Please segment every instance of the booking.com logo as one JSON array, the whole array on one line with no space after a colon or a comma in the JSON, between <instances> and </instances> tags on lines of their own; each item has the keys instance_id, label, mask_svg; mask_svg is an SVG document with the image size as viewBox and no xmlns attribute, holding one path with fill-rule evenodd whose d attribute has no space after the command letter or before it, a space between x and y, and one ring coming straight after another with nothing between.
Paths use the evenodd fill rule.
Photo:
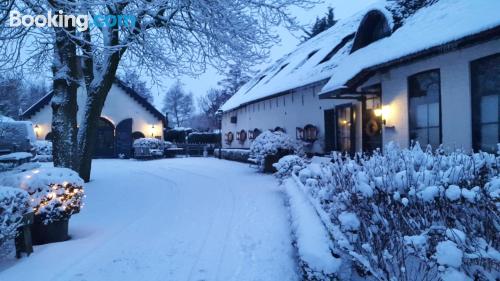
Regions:
<instances>
[{"instance_id":1,"label":"booking.com logo","mask_svg":"<svg viewBox=\"0 0 500 281\"><path fill-rule=\"evenodd\" d=\"M134 27L136 22L136 17L132 15L98 15L92 16L83 14L79 15L65 14L60 10L55 13L48 11L46 15L38 15L34 16L30 15L23 15L18 11L10 11L10 19L9 21L10 27L18 27L22 26L28 28L33 26L40 27L61 27L68 28L73 27L80 31L85 31L89 29L89 27L95 26L99 28L110 27Z\"/></svg>"}]
</instances>

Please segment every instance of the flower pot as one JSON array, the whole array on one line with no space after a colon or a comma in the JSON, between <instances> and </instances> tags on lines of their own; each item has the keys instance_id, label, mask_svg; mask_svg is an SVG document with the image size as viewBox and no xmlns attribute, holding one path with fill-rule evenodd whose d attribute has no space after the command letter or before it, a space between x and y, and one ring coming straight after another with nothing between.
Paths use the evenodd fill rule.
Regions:
<instances>
[{"instance_id":1,"label":"flower pot","mask_svg":"<svg viewBox=\"0 0 500 281\"><path fill-rule=\"evenodd\" d=\"M68 229L69 219L65 220L55 221L48 224L44 224L39 221L35 221L35 224L32 225L32 237L34 245L39 245L58 242L66 241L70 239L68 233Z\"/></svg>"}]
</instances>

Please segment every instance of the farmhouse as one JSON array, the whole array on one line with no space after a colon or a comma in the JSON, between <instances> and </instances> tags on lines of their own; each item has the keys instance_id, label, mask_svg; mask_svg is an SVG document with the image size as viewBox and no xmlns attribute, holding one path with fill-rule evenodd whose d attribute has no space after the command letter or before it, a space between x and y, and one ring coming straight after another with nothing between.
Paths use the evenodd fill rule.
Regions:
<instances>
[{"instance_id":1,"label":"farmhouse","mask_svg":"<svg viewBox=\"0 0 500 281\"><path fill-rule=\"evenodd\" d=\"M413 141L436 148L441 143L450 148L462 148L470 150L496 151L500 136L500 20L497 13L500 8L500 1L442 0L433 5L422 9L406 20L402 26L395 29L391 13L381 5L375 5L363 12L342 20L328 30L305 42L252 79L222 106L222 127L226 148L249 148L254 138L264 130L281 130L306 142L310 153L327 153L333 150L348 152L371 151L393 141L405 148Z\"/></svg>"},{"instance_id":2,"label":"farmhouse","mask_svg":"<svg viewBox=\"0 0 500 281\"><path fill-rule=\"evenodd\" d=\"M95 157L106 158L112 158L121 155L129 156L132 150L132 143L134 139L149 137L163 139L163 130L165 122L165 116L161 113L145 99L132 89L127 86L120 80L116 79L112 86L104 105L99 123L95 147ZM37 139L51 139L52 110L50 103L52 96L52 92L50 92L23 113L23 119L31 121L34 127ZM84 108L86 99L86 93L83 88L78 88L78 108ZM79 110L77 119L79 124L83 115L83 110Z\"/></svg>"}]
</instances>

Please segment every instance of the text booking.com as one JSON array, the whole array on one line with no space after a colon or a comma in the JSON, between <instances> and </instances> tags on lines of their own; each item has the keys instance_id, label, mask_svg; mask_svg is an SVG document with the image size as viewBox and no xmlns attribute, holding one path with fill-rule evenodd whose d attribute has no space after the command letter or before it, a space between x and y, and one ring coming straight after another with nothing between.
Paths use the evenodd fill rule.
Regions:
<instances>
[{"instance_id":1,"label":"text booking.com","mask_svg":"<svg viewBox=\"0 0 500 281\"><path fill-rule=\"evenodd\" d=\"M81 32L89 29L89 27L95 26L99 28L120 26L118 27L134 27L136 22L135 16L129 15L98 15L92 16L84 14L79 15L65 14L60 9L58 12L48 11L46 15L24 15L17 11L10 11L9 23L10 27L24 27L29 28L33 26L40 27L59 27L68 28L72 27Z\"/></svg>"}]
</instances>

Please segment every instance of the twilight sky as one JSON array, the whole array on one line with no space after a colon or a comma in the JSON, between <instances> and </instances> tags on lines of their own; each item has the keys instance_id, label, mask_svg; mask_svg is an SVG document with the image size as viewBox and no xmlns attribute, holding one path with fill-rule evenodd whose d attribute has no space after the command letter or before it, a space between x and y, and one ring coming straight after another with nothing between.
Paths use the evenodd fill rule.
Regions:
<instances>
[{"instance_id":1,"label":"twilight sky","mask_svg":"<svg viewBox=\"0 0 500 281\"><path fill-rule=\"evenodd\" d=\"M311 25L313 24L317 16L323 16L327 11L327 7L333 7L335 12L335 17L338 19L348 17L378 0L324 0L323 3L316 5L314 8L307 10L296 8L293 12L302 24ZM192 92L195 98L202 96L211 88L217 86L217 81L219 81L221 76L214 69L209 67L205 73L197 77L182 76L180 79L184 85L185 89ZM253 68L259 70L291 51L299 44L299 39L293 36L289 31L284 28L277 28L282 42L273 47L268 62ZM152 91L155 99L155 105L158 109L162 109L161 102L164 94L169 87L175 80L165 77L162 81L162 85L152 87ZM297 33L296 36L301 36L303 33Z\"/></svg>"}]
</instances>

